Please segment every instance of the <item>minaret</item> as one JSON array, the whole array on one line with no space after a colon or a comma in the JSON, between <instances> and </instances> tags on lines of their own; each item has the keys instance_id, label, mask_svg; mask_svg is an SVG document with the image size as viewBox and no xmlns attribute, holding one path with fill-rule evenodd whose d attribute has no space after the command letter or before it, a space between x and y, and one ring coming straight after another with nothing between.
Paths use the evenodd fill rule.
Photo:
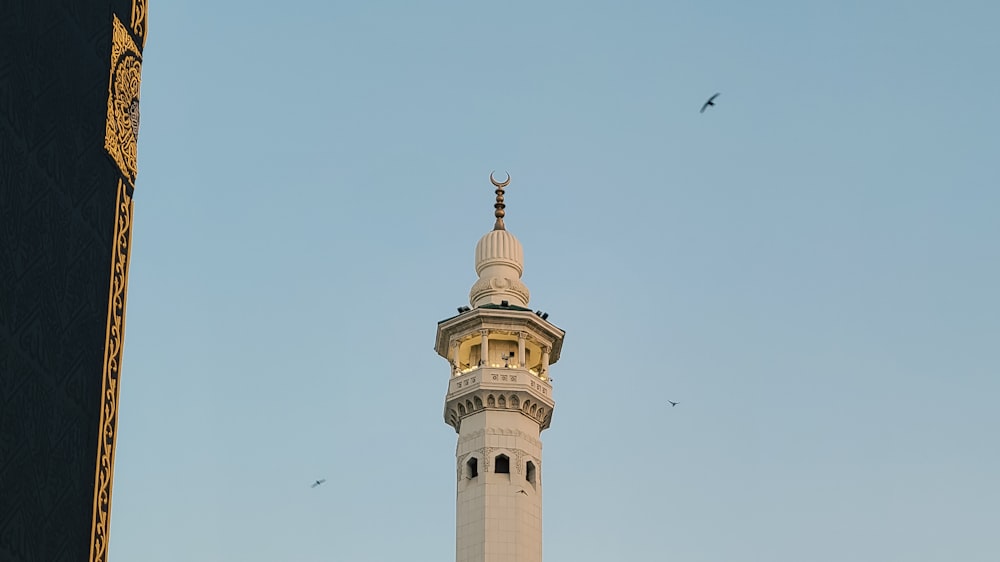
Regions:
<instances>
[{"instance_id":1,"label":"minaret","mask_svg":"<svg viewBox=\"0 0 1000 562\"><path fill-rule=\"evenodd\" d=\"M554 405L548 370L558 359L565 333L546 320L548 315L528 309L529 291L520 279L523 271L523 249L517 239L504 228L504 189L510 182L510 175L502 184L489 175L496 189L495 228L480 239L475 250L475 266L478 277L469 294L471 307L460 307L458 315L438 323L435 351L450 362L451 373L444 412L445 421L459 433L456 455L457 501L456 562L540 562L542 558L542 456L541 431L550 426Z\"/></svg>"}]
</instances>

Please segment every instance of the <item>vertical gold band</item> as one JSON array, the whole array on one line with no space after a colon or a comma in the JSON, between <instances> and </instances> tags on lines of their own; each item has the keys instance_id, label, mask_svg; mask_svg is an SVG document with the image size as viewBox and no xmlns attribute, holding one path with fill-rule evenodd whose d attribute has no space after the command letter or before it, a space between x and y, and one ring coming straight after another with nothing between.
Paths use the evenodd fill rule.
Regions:
<instances>
[{"instance_id":1,"label":"vertical gold band","mask_svg":"<svg viewBox=\"0 0 1000 562\"><path fill-rule=\"evenodd\" d=\"M106 562L108 545L115 444L117 435L118 409L120 390L119 381L122 357L128 272L131 244L133 203L125 182L119 179L116 203L116 217L109 292L108 313L102 379L101 407L94 493L94 503L92 524L90 562Z\"/></svg>"}]
</instances>

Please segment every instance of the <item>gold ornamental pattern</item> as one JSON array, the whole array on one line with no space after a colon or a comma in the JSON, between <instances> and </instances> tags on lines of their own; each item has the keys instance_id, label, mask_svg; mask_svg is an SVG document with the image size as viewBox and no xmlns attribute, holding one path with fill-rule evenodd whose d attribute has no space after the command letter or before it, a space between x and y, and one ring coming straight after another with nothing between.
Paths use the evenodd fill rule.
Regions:
<instances>
[{"instance_id":1,"label":"gold ornamental pattern","mask_svg":"<svg viewBox=\"0 0 1000 562\"><path fill-rule=\"evenodd\" d=\"M113 16L113 31L106 134L105 147L131 185L135 182L137 172L136 153L138 130L138 109L141 75L141 55L129 32L116 16Z\"/></svg>"},{"instance_id":2,"label":"gold ornamental pattern","mask_svg":"<svg viewBox=\"0 0 1000 562\"><path fill-rule=\"evenodd\" d=\"M147 27L147 0L132 0L131 19L131 27L134 34L140 41L144 49L145 44Z\"/></svg>"},{"instance_id":3,"label":"gold ornamental pattern","mask_svg":"<svg viewBox=\"0 0 1000 562\"><path fill-rule=\"evenodd\" d=\"M101 408L95 481L90 556L90 562L107 562L115 443L117 434L117 420L120 389L119 381L123 346L125 311L129 262L132 230L133 202L125 182L119 178L116 202L116 217L109 297L104 359L103 364Z\"/></svg>"}]
</instances>

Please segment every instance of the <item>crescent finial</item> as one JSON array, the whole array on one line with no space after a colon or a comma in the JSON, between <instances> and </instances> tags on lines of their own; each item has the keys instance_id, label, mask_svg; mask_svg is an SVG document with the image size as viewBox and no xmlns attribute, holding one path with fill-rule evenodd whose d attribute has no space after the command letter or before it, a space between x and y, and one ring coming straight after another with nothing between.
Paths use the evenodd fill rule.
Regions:
<instances>
[{"instance_id":1,"label":"crescent finial","mask_svg":"<svg viewBox=\"0 0 1000 562\"><path fill-rule=\"evenodd\" d=\"M493 174L495 172L490 172L490 180L492 184L498 188L504 188L510 183L511 179L510 174L506 172L507 178L503 183L499 183L494 179Z\"/></svg>"},{"instance_id":2,"label":"crescent finial","mask_svg":"<svg viewBox=\"0 0 1000 562\"><path fill-rule=\"evenodd\" d=\"M495 192L496 194L495 213L496 221L494 226L494 230L505 230L505 226L502 218L505 216L504 189L510 182L511 178L510 174L505 172L507 177L504 182L499 182L493 177L494 172L490 172L490 181L496 188Z\"/></svg>"}]
</instances>

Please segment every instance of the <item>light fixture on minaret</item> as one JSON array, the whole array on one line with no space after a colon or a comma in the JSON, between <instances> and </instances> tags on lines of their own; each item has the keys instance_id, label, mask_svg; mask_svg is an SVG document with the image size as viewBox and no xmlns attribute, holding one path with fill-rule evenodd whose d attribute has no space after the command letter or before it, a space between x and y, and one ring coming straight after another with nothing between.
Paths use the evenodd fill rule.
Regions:
<instances>
[{"instance_id":1,"label":"light fixture on minaret","mask_svg":"<svg viewBox=\"0 0 1000 562\"><path fill-rule=\"evenodd\" d=\"M559 358L565 333L547 321L548 315L527 308L531 293L521 281L523 270L523 250L519 241L505 229L504 189L511 181L498 182L490 173L490 181L496 189L494 229L480 239L475 250L475 267L478 277L469 294L471 307L458 307L459 314L438 323L435 350L450 363L452 375L446 396L444 419L459 434L456 455L457 505L456 562L542 561L541 431L550 426L554 405L548 370Z\"/></svg>"},{"instance_id":2,"label":"light fixture on minaret","mask_svg":"<svg viewBox=\"0 0 1000 562\"><path fill-rule=\"evenodd\" d=\"M508 353L501 355L501 359L505 360L504 361L504 368L509 368L509 360L513 357L513 353Z\"/></svg>"}]
</instances>

